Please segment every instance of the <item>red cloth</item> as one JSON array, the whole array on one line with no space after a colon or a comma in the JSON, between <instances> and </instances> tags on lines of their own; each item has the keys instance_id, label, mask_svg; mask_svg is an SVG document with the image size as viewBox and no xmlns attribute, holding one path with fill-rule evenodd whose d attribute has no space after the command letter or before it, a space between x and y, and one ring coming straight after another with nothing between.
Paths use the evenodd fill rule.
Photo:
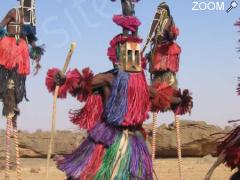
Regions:
<instances>
[{"instance_id":1,"label":"red cloth","mask_svg":"<svg viewBox=\"0 0 240 180\"><path fill-rule=\"evenodd\" d=\"M151 68L151 72L162 71L169 70L173 72L178 72L179 68L179 57L181 52L181 48L179 47L177 43L173 42L165 44L163 44L159 45L154 52L152 62Z\"/></svg>"},{"instance_id":2,"label":"red cloth","mask_svg":"<svg viewBox=\"0 0 240 180\"><path fill-rule=\"evenodd\" d=\"M3 65L5 68L10 70L18 66L18 73L22 75L28 75L30 72L30 60L28 46L25 40L21 38L18 45L16 43L16 39L13 37L7 37L7 36L0 39L0 65Z\"/></svg>"}]
</instances>

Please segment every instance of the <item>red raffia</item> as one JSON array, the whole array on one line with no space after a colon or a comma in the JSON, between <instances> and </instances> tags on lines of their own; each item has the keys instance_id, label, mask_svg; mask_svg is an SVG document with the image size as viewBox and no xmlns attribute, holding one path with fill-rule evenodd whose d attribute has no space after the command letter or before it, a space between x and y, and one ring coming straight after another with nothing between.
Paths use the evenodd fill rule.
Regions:
<instances>
[{"instance_id":1,"label":"red raffia","mask_svg":"<svg viewBox=\"0 0 240 180\"><path fill-rule=\"evenodd\" d=\"M180 36L179 35L179 28L175 26L172 26L171 30L174 37Z\"/></svg>"},{"instance_id":2,"label":"red raffia","mask_svg":"<svg viewBox=\"0 0 240 180\"><path fill-rule=\"evenodd\" d=\"M153 55L153 60L151 68L151 72L160 71L164 71L169 70L173 72L178 72L179 68L179 57L181 52L181 48L179 47L177 43L173 42L170 43L162 44L158 46Z\"/></svg>"},{"instance_id":3,"label":"red raffia","mask_svg":"<svg viewBox=\"0 0 240 180\"><path fill-rule=\"evenodd\" d=\"M87 97L91 94L92 91L91 80L93 78L93 74L91 70L88 68L86 68L82 70L82 79L79 85L80 89L80 93L78 94L77 99L81 102L85 101Z\"/></svg>"},{"instance_id":4,"label":"red raffia","mask_svg":"<svg viewBox=\"0 0 240 180\"><path fill-rule=\"evenodd\" d=\"M60 70L56 68L51 68L53 69L49 69L47 73L46 80L45 78L45 83L49 92L52 93L54 93L56 87L55 78L56 75L59 71L60 73ZM58 97L61 98L66 98L67 96L67 92L68 88L66 84L66 83L62 85L59 89Z\"/></svg>"},{"instance_id":5,"label":"red raffia","mask_svg":"<svg viewBox=\"0 0 240 180\"><path fill-rule=\"evenodd\" d=\"M130 73L130 76L128 84L128 110L122 125L127 126L142 124L147 117L148 117L148 113L150 109L149 91L148 88L145 77L144 73L140 73Z\"/></svg>"},{"instance_id":6,"label":"red raffia","mask_svg":"<svg viewBox=\"0 0 240 180\"><path fill-rule=\"evenodd\" d=\"M232 169L232 170L236 168L240 165L240 147L235 147L231 148L228 148L226 151L226 157L225 162L226 160L226 165Z\"/></svg>"},{"instance_id":7,"label":"red raffia","mask_svg":"<svg viewBox=\"0 0 240 180\"><path fill-rule=\"evenodd\" d=\"M171 100L174 94L175 90L165 82L161 83L157 82L158 83L153 84L153 88L154 88L157 94L156 95L151 101L151 110L154 112L165 111L165 110L170 108L171 104Z\"/></svg>"},{"instance_id":8,"label":"red raffia","mask_svg":"<svg viewBox=\"0 0 240 180\"><path fill-rule=\"evenodd\" d=\"M121 34L120 34L116 36L110 41L110 48L109 46L107 54L109 58L112 62L112 63L116 64L118 62L116 50L116 46L119 44L122 44L126 42L131 42L142 43L142 39L138 38L140 37L130 36L125 36Z\"/></svg>"},{"instance_id":9,"label":"red raffia","mask_svg":"<svg viewBox=\"0 0 240 180\"><path fill-rule=\"evenodd\" d=\"M80 178L81 180L85 180L94 179L94 177L97 173L101 166L105 152L105 149L103 145L101 144L97 144L92 156L92 157L90 161L87 165L84 170L81 174Z\"/></svg>"},{"instance_id":10,"label":"red raffia","mask_svg":"<svg viewBox=\"0 0 240 180\"><path fill-rule=\"evenodd\" d=\"M172 108L173 112L177 115L183 115L187 113L191 113L191 110L193 106L193 100L192 102L191 92L190 94L189 90L185 89L181 92L181 89L178 90L180 91L178 91L176 96L180 98L181 98L181 103L177 104L178 105L173 105Z\"/></svg>"},{"instance_id":11,"label":"red raffia","mask_svg":"<svg viewBox=\"0 0 240 180\"><path fill-rule=\"evenodd\" d=\"M89 96L88 97L84 106L82 109L73 111L70 111L70 116L71 122L77 125L81 128L89 130L93 128L96 124L98 122L101 120L101 116L103 111L103 106L102 99L100 95L95 95L93 94Z\"/></svg>"},{"instance_id":12,"label":"red raffia","mask_svg":"<svg viewBox=\"0 0 240 180\"><path fill-rule=\"evenodd\" d=\"M226 156L224 160L227 166L231 168L232 169L234 169L240 165L240 126L239 126L233 130L226 136L224 140L217 148L217 151L219 155L222 151L223 152L227 155Z\"/></svg>"},{"instance_id":13,"label":"red raffia","mask_svg":"<svg viewBox=\"0 0 240 180\"><path fill-rule=\"evenodd\" d=\"M114 15L113 17L113 21L118 25L129 30L133 32L136 32L138 27L142 24L141 23L137 17L133 16L128 16L118 15Z\"/></svg>"},{"instance_id":14,"label":"red raffia","mask_svg":"<svg viewBox=\"0 0 240 180\"><path fill-rule=\"evenodd\" d=\"M18 73L25 76L29 74L30 72L30 61L28 45L25 40L26 39L20 38L19 43L17 46L15 37L10 37L6 36L2 38L0 38L0 65L4 66L6 69L11 70L17 67L17 69Z\"/></svg>"},{"instance_id":15,"label":"red raffia","mask_svg":"<svg viewBox=\"0 0 240 180\"><path fill-rule=\"evenodd\" d=\"M93 77L93 75L92 71L88 68L84 68L81 73L76 69L73 70L68 72L67 75L66 80L66 84L69 90L69 92L72 96L77 97L77 99L81 102L86 101L87 97L91 94L91 80Z\"/></svg>"}]
</instances>

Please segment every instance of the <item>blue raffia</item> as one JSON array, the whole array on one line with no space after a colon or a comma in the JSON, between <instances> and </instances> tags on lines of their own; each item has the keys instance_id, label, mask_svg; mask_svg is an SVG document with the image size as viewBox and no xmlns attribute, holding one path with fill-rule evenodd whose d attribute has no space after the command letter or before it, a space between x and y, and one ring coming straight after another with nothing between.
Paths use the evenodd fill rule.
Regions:
<instances>
[{"instance_id":1,"label":"blue raffia","mask_svg":"<svg viewBox=\"0 0 240 180\"><path fill-rule=\"evenodd\" d=\"M29 43L31 44L33 42L38 40L36 36L36 27L31 25L24 25L23 27L22 34L27 37Z\"/></svg>"},{"instance_id":2,"label":"blue raffia","mask_svg":"<svg viewBox=\"0 0 240 180\"><path fill-rule=\"evenodd\" d=\"M89 138L91 138L95 143L100 144L98 143L102 144L107 147L111 146L116 140L117 136L119 136L120 132L121 131L117 128L113 126L109 125L104 122L100 122L102 123L97 124L93 129L89 131Z\"/></svg>"},{"instance_id":3,"label":"blue raffia","mask_svg":"<svg viewBox=\"0 0 240 180\"><path fill-rule=\"evenodd\" d=\"M105 107L104 116L106 122L110 124L116 125L120 125L124 119L125 116L127 112L128 106L127 99L128 101L128 83L129 77L128 73L127 73L120 70L119 71L116 78L113 82L112 91L111 95L108 100Z\"/></svg>"},{"instance_id":4,"label":"blue raffia","mask_svg":"<svg viewBox=\"0 0 240 180\"><path fill-rule=\"evenodd\" d=\"M6 31L5 28L1 28L0 26L0 38L2 38L6 35Z\"/></svg>"}]
</instances>

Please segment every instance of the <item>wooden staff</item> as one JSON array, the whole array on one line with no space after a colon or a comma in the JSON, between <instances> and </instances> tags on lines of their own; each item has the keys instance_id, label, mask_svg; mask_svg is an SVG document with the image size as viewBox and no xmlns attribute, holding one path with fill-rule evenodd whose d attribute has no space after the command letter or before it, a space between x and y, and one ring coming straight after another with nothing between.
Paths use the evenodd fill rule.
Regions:
<instances>
[{"instance_id":1,"label":"wooden staff","mask_svg":"<svg viewBox=\"0 0 240 180\"><path fill-rule=\"evenodd\" d=\"M56 117L57 103L57 99L60 86L56 86L53 99L53 104L52 119L52 123L51 136L49 145L48 150L47 160L46 175L46 179L48 180L49 176L49 168L50 160L52 152L52 148L54 140L56 128ZM71 43L71 46L69 51L63 68L61 72L64 74L65 74L71 59L73 53L76 47L76 43L72 42L74 43Z\"/></svg>"},{"instance_id":2,"label":"wooden staff","mask_svg":"<svg viewBox=\"0 0 240 180\"><path fill-rule=\"evenodd\" d=\"M180 124L179 119L175 113L174 115L175 120L176 132L177 145L178 161L179 177L180 180L183 180L183 176L182 171L183 167L182 162L182 157L181 142L181 137Z\"/></svg>"}]
</instances>

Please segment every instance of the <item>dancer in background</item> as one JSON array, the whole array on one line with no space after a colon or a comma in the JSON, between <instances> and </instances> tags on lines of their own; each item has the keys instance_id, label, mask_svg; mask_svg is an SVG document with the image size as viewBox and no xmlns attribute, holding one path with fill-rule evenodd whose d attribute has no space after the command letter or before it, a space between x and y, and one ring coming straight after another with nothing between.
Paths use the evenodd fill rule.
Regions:
<instances>
[{"instance_id":1,"label":"dancer in background","mask_svg":"<svg viewBox=\"0 0 240 180\"><path fill-rule=\"evenodd\" d=\"M221 143L217 148L218 155L218 159L216 161L209 170L205 177L205 180L210 180L211 177L214 171L220 164L224 163L225 165L233 170L237 169L236 173L234 173L230 179L231 180L239 180L240 178L240 126L237 127L229 133L227 135ZM237 89L238 95L240 95L240 82ZM235 25L240 28L240 18L239 21L236 22Z\"/></svg>"},{"instance_id":2,"label":"dancer in background","mask_svg":"<svg viewBox=\"0 0 240 180\"><path fill-rule=\"evenodd\" d=\"M79 71L76 69L69 71L64 77L58 69L54 68L49 70L46 78L46 84L50 92L54 91L56 85L60 85L59 98L66 98L68 92L75 97L81 102L85 102L85 106L82 109L70 112L72 122L82 128L88 130L88 137L75 151L70 154L58 159L57 164L58 168L66 173L69 180L108 179L153 179L153 172L152 161L145 140L146 135L142 126L144 121L148 119L148 114L151 110L151 106L153 101L160 103L165 100L165 91L157 86L148 86L145 77L143 65L145 62L140 53L140 43L143 41L138 37L137 30L141 23L132 13L129 14L125 12L134 12L134 3L137 1L126 0L122 0L123 14L114 16L113 21L118 25L122 27L123 32L112 39L108 51L108 55L115 69L97 75L93 75L92 71L88 68ZM179 101L175 106L180 105Z\"/></svg>"},{"instance_id":3,"label":"dancer in background","mask_svg":"<svg viewBox=\"0 0 240 180\"><path fill-rule=\"evenodd\" d=\"M20 112L18 105L24 98L27 100L25 84L27 75L31 74L30 73L30 57L35 63L35 73L37 73L40 66L39 62L44 51L43 47L36 46L37 37L36 39L35 18L35 0L21 0L20 5L16 8L11 9L0 23L0 80L1 84L0 89L0 99L3 103L3 109L2 114L7 118L6 141L6 179L9 179L10 153L10 141L11 129L13 129L15 143L16 149L16 161L17 167L18 179L22 179L19 159L18 138L17 124L16 119ZM29 44L33 48L29 49Z\"/></svg>"}]
</instances>

